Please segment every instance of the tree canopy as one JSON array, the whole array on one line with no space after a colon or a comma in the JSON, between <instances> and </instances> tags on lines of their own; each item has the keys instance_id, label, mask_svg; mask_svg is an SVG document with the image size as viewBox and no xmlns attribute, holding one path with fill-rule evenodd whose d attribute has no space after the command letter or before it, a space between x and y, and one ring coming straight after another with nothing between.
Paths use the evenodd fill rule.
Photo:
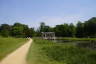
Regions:
<instances>
[{"instance_id":1,"label":"tree canopy","mask_svg":"<svg viewBox=\"0 0 96 64\"><path fill-rule=\"evenodd\" d=\"M3 24L0 25L0 35L6 37L10 36L15 37L28 37L41 36L41 32L55 32L56 36L59 37L96 37L96 17L92 17L92 18L84 22L83 23L79 21L77 24L78 25L75 25L71 23L72 24L66 24L66 23L59 25L54 26L56 27L51 27L47 25L43 22L41 22L39 28L36 30L33 29L35 28L29 28L27 25L19 23L14 23L13 25Z\"/></svg>"}]
</instances>

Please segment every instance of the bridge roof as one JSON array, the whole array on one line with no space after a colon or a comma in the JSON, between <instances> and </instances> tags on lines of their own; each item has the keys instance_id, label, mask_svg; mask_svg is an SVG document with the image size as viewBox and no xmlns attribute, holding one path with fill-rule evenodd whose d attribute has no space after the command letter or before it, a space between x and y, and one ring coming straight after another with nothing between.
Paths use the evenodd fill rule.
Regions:
<instances>
[{"instance_id":1,"label":"bridge roof","mask_svg":"<svg viewBox=\"0 0 96 64\"><path fill-rule=\"evenodd\" d=\"M52 33L56 33L54 32L40 32L43 33L47 34Z\"/></svg>"}]
</instances>

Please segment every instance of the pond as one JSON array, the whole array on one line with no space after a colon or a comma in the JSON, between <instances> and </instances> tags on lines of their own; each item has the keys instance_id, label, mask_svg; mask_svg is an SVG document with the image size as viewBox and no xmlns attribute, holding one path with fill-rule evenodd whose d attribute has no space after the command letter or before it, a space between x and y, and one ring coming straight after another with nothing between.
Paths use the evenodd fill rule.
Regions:
<instances>
[{"instance_id":1,"label":"pond","mask_svg":"<svg viewBox=\"0 0 96 64\"><path fill-rule=\"evenodd\" d=\"M78 41L66 40L54 40L54 42L59 43L71 43L79 47L85 48L96 49L96 40L83 41Z\"/></svg>"}]
</instances>

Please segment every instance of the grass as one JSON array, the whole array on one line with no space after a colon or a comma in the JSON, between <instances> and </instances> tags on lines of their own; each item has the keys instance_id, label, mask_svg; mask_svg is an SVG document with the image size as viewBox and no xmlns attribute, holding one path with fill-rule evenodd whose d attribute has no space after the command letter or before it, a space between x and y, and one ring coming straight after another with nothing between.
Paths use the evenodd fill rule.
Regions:
<instances>
[{"instance_id":1,"label":"grass","mask_svg":"<svg viewBox=\"0 0 96 64\"><path fill-rule=\"evenodd\" d=\"M23 38L17 38L7 37L9 38L0 37L0 61L8 54L15 50L15 49L19 47L27 41L27 39Z\"/></svg>"},{"instance_id":2,"label":"grass","mask_svg":"<svg viewBox=\"0 0 96 64\"><path fill-rule=\"evenodd\" d=\"M35 38L34 41L34 43L32 44L28 54L27 60L28 62L28 64L96 64L96 50L92 50L85 48L80 48L70 43L67 44L63 43L55 43L51 41L44 40L38 39Z\"/></svg>"},{"instance_id":3,"label":"grass","mask_svg":"<svg viewBox=\"0 0 96 64\"><path fill-rule=\"evenodd\" d=\"M34 41L31 46L29 50L29 52L27 58L28 64L58 64L58 62L56 61L51 61L49 57L47 57L43 50L43 47L47 46L51 46L55 44L53 43L51 43L51 42L39 39L33 39Z\"/></svg>"}]
</instances>

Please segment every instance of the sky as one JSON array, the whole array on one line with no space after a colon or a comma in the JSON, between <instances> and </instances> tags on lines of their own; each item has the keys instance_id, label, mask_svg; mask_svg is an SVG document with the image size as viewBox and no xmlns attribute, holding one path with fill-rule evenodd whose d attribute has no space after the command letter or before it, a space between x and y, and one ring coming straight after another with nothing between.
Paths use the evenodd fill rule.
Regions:
<instances>
[{"instance_id":1,"label":"sky","mask_svg":"<svg viewBox=\"0 0 96 64\"><path fill-rule=\"evenodd\" d=\"M54 27L55 25L67 23L69 24L72 23L76 24L78 21L82 21L82 22L86 21L91 18L94 17L96 17L96 0L0 0L0 24L6 23L11 25L15 23L15 22L19 22L25 24L26 24L30 27L35 27L35 28L39 27L39 26L41 22L45 22L47 26L48 25Z\"/></svg>"}]
</instances>

